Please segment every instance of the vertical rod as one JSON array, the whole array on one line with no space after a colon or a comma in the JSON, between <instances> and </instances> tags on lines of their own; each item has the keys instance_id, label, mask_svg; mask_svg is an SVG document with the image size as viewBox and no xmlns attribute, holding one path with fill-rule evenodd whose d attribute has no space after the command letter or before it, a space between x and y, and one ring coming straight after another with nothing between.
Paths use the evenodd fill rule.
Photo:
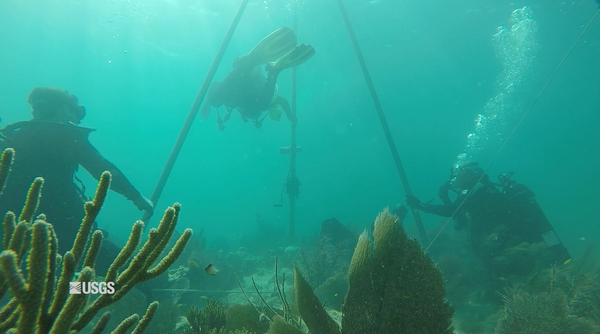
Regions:
<instances>
[{"instance_id":1,"label":"vertical rod","mask_svg":"<svg viewBox=\"0 0 600 334\"><path fill-rule=\"evenodd\" d=\"M155 207L160 197L184 143L199 109L204 99L224 54L230 42L249 0L242 0L235 16L225 36L209 70L205 77L201 87L191 108L179 134L177 139L150 199ZM152 216L151 212L146 211L142 217L142 221L147 222Z\"/></svg>"},{"instance_id":2,"label":"vertical rod","mask_svg":"<svg viewBox=\"0 0 600 334\"><path fill-rule=\"evenodd\" d=\"M297 67L292 67L291 86L291 115L292 113L291 132L290 157L290 166L288 178L288 184L289 180L296 181L296 162L297 146L296 142L297 112L297 100L296 96L297 88ZM298 185L294 186L291 192L289 187L288 191L290 203L290 219L289 226L290 238L293 238L295 234L296 206L296 200L298 193ZM293 24L293 28L294 32L297 32L297 18L298 8L296 7L294 11Z\"/></svg>"},{"instance_id":3,"label":"vertical rod","mask_svg":"<svg viewBox=\"0 0 600 334\"><path fill-rule=\"evenodd\" d=\"M360 47L344 4L343 0L338 0L338 3L357 56L376 109L378 115L382 126L398 172L402 182L406 195L413 195L404 169L395 143L381 104L368 69ZM423 245L428 245L429 241L417 208L411 208L420 237Z\"/></svg>"}]
</instances>

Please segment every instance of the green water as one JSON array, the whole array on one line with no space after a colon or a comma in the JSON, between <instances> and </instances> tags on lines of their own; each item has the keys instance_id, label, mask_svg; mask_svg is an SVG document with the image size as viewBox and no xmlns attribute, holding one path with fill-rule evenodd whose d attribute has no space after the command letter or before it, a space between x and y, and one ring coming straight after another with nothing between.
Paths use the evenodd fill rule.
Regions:
<instances>
[{"instance_id":1,"label":"green water","mask_svg":"<svg viewBox=\"0 0 600 334\"><path fill-rule=\"evenodd\" d=\"M418 1L348 1L347 7L414 193L424 201L434 197L460 153L474 153L481 164L487 167L598 8L594 1ZM91 142L109 159L149 198L188 111L237 8L238 1L118 0L84 1L5 1L0 3L0 115L3 125L30 118L25 96L36 86L57 86L77 95L89 112L81 125L99 130L91 135ZM347 224L366 227L383 207L403 202L405 195L349 37L335 1L304 1L298 5L298 42L314 45L317 55L298 69L298 143L302 148L296 167L301 184L297 207L297 234L312 235L326 218L334 217ZM600 22L594 22L490 169L491 176L513 170L516 179L532 188L560 237L576 257L589 245L600 242L598 155L600 116ZM289 203L285 197L281 208L275 207L288 173L289 159L278 150L290 143L290 124L284 116L280 122L268 121L258 130L234 115L223 132L218 131L213 114L207 122L196 119L158 205L159 212L175 201L182 203L181 227L203 228L210 241L218 236L234 242L247 233L254 233L256 213L282 230L287 230ZM215 77L222 80L236 56L246 53L261 38L281 25L292 26L294 13L287 1L257 1L251 0ZM127 236L132 222L141 217L136 208L119 195L112 192L98 223L118 238ZM469 133L483 134L475 125L479 114L500 118L488 132L492 140L467 140ZM529 33L515 31L516 36L498 41L499 25L509 32L519 21ZM279 76L280 94L290 97L290 70ZM423 214L426 229L435 228L443 219ZM95 182L82 170L79 175L91 189ZM515 22L510 20L512 12L528 7ZM409 233L417 235L410 216L405 224ZM501 96L501 104L488 102ZM498 52L519 46L518 51Z\"/></svg>"}]
</instances>

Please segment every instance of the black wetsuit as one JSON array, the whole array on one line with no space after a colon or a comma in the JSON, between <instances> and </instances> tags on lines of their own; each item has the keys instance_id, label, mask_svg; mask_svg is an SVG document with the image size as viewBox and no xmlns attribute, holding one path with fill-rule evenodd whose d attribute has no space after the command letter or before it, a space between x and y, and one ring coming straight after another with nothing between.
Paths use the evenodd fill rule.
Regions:
<instances>
[{"instance_id":1,"label":"black wetsuit","mask_svg":"<svg viewBox=\"0 0 600 334\"><path fill-rule=\"evenodd\" d=\"M460 230L467 228L471 242L476 249L480 250L484 249L489 250L488 254L482 254L487 258L496 256L508 248L524 242L531 244L544 242L555 255L549 260L553 263L570 259L570 254L556 236L550 223L536 201L533 193L525 186L517 184L501 192L497 189L495 185L488 181L477 185L470 196L467 196L468 190L460 191L454 203L444 196L440 195L445 205L423 205L420 209L425 212L435 214L440 216L449 217L455 212L455 229ZM485 247L491 243L495 244L494 250Z\"/></svg>"},{"instance_id":2,"label":"black wetsuit","mask_svg":"<svg viewBox=\"0 0 600 334\"><path fill-rule=\"evenodd\" d=\"M98 180L104 170L112 173L111 189L134 201L139 200L141 195L116 166L104 158L89 142L88 136L93 130L70 124L31 120L10 125L0 131L0 151L12 147L15 151L14 161L4 190L0 197L0 213L2 217L7 211L12 211L17 215L21 212L29 188L35 177L44 177L44 184L37 214L45 214L48 222L52 224L58 239L59 252L63 254L70 249L85 213L83 208L84 200L83 193L74 182L75 173L80 165ZM96 262L96 272L101 275L105 273L120 250L117 246L108 240L104 240Z\"/></svg>"},{"instance_id":3,"label":"black wetsuit","mask_svg":"<svg viewBox=\"0 0 600 334\"><path fill-rule=\"evenodd\" d=\"M260 67L253 64L249 64L247 58L241 57L234 62L232 71L227 75L223 81L214 83L208 96L208 105L217 108L224 105L228 110L237 109L244 120L249 119L258 120L264 111L268 110L276 88L276 83L279 71L267 71L267 78L264 77ZM275 103L280 104L288 115L290 110L289 102L284 98L278 96Z\"/></svg>"},{"instance_id":4,"label":"black wetsuit","mask_svg":"<svg viewBox=\"0 0 600 334\"><path fill-rule=\"evenodd\" d=\"M446 198L442 198L445 204L441 205L425 205L421 208L424 212L436 214L437 216L449 217L459 210L455 216L455 229L461 230L468 226L468 214L471 222L482 222L476 226L470 226L470 228L476 228L478 231L470 231L484 233L505 222L508 220L505 204L504 197L498 189L492 184L481 184L480 182L471 195L467 197L468 190L461 191L454 202Z\"/></svg>"}]
</instances>

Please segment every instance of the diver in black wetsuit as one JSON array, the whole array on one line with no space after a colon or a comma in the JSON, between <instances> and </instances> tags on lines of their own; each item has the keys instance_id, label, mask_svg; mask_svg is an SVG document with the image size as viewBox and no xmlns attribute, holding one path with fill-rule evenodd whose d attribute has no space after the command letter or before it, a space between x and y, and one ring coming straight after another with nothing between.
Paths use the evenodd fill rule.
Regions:
<instances>
[{"instance_id":1,"label":"diver in black wetsuit","mask_svg":"<svg viewBox=\"0 0 600 334\"><path fill-rule=\"evenodd\" d=\"M453 217L455 230L466 230L469 238L476 251L489 266L505 261L509 250L522 249L534 249L544 254L536 259L537 263L528 267L532 270L536 267L547 267L553 263L562 263L570 258L568 251L557 237L550 223L536 201L533 192L526 187L511 180L509 175L500 175L502 191L497 188L476 162L466 162L453 169L452 180L443 184L438 193L444 204L438 205L423 203L414 196L407 196L407 204L424 212L446 217ZM458 189L456 201L450 201L448 194L450 189ZM496 265L496 275L504 275L509 268L498 269L501 265Z\"/></svg>"},{"instance_id":2,"label":"diver in black wetsuit","mask_svg":"<svg viewBox=\"0 0 600 334\"><path fill-rule=\"evenodd\" d=\"M504 206L502 193L490 181L486 174L478 183L484 171L478 167L476 163L468 163L456 169L453 180L445 183L438 191L438 195L444 204L442 205L435 205L427 203L423 203L414 196L407 196L407 204L412 207L415 207L424 212L435 214L439 216L448 217L452 216L460 207L460 211L455 215L454 226L456 230L463 230L468 224L468 215L472 220L481 221L485 221L488 228L499 225L507 220L507 213L503 210ZM448 191L456 188L459 189L457 198L454 202L449 199ZM472 191L466 202L465 200L470 191Z\"/></svg>"},{"instance_id":3,"label":"diver in black wetsuit","mask_svg":"<svg viewBox=\"0 0 600 334\"><path fill-rule=\"evenodd\" d=\"M77 126L85 115L85 108L78 105L77 97L63 90L50 87L36 87L27 97L32 109L32 119L7 126L0 131L0 152L9 147L16 150L12 169L3 192L0 196L0 213L2 217L9 211L20 214L29 188L35 177L44 177L44 183L40 203L36 214L45 214L47 221L52 224L57 235L59 251L61 255L70 250L84 215L84 203L87 199L82 191L74 182L76 172L81 165L97 180L105 170L112 173L111 189L126 197L140 210L153 211L153 204L140 193L117 167L102 156L88 140L88 135L95 130ZM100 275L104 275L121 249L105 238L96 261L96 272Z\"/></svg>"},{"instance_id":4,"label":"diver in black wetsuit","mask_svg":"<svg viewBox=\"0 0 600 334\"><path fill-rule=\"evenodd\" d=\"M205 119L209 117L211 106L217 109L217 121L220 130L224 130L224 122L228 121L233 110L238 110L244 123L252 119L256 127L260 129L263 119L268 115L272 119L278 121L283 111L292 122L296 121L295 117L291 112L290 104L286 99L279 95L276 83L278 76L282 70L299 65L312 57L316 53L312 46L302 44L296 47L297 39L295 33L289 28L281 27L261 40L248 54L236 58L228 75L220 82L214 81L201 111L201 116ZM226 113L222 119L218 109L221 105L226 107ZM266 79L259 66L266 63L265 69L267 73ZM267 111L267 115L263 116L263 111Z\"/></svg>"}]
</instances>

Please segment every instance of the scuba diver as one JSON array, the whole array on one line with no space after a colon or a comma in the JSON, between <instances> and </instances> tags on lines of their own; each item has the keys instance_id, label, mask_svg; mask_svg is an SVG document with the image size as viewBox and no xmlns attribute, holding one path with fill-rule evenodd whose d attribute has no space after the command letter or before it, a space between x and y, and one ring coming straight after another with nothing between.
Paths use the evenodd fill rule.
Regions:
<instances>
[{"instance_id":1,"label":"scuba diver","mask_svg":"<svg viewBox=\"0 0 600 334\"><path fill-rule=\"evenodd\" d=\"M493 267L496 276L504 276L520 269L505 264L511 261L520 261L523 271L535 269L532 263L524 263L526 258L537 263L537 267L548 267L552 264L565 262L570 259L569 253L557 236L552 226L536 201L534 193L525 186L512 180L512 173L499 176L500 184L492 183L478 163L468 161L457 165L451 171L451 179L439 188L438 195L444 204L436 205L422 202L414 196L407 196L407 204L424 212L446 217L453 217L455 230L466 230L469 238L479 256L483 258L485 263ZM447 193L453 189L457 194L456 200L452 201ZM532 252L539 252L537 257L531 257ZM517 259L516 253L521 257Z\"/></svg>"},{"instance_id":2,"label":"scuba diver","mask_svg":"<svg viewBox=\"0 0 600 334\"><path fill-rule=\"evenodd\" d=\"M314 55L315 51L312 46L303 44L296 46L297 38L292 29L281 27L264 38L247 54L235 59L233 63L232 70L223 81L213 83L201 111L201 117L206 120L210 114L211 106L217 109L217 123L220 130L224 130L224 124L230 117L233 110L237 109L243 121L254 120L254 125L259 129L268 114L272 120L280 120L283 111L291 122L296 122L295 116L291 112L290 104L287 100L279 95L276 83L278 75L282 70L302 64ZM218 108L224 105L227 113L221 118ZM263 76L260 64L266 64L267 78ZM268 111L266 116L261 117L264 111Z\"/></svg>"},{"instance_id":3,"label":"scuba diver","mask_svg":"<svg viewBox=\"0 0 600 334\"><path fill-rule=\"evenodd\" d=\"M0 130L0 152L7 148L13 148L15 152L13 165L4 190L0 196L0 212L2 216L9 211L20 214L30 186L36 177L45 178L40 203L36 214L45 214L48 222L52 224L58 239L59 252L63 254L71 248L85 213L83 203L89 199L84 195L85 187L79 188L73 181L81 182L75 174L80 165L97 180L105 170L112 174L111 189L129 199L139 210L153 211L153 204L136 189L116 166L104 158L89 141L88 136L94 130L77 126L86 115L85 107L78 105L78 98L64 90L51 87L37 87L30 92L27 101L31 107L32 119L9 125ZM101 249L96 261L96 272L103 276L121 250L107 238L102 243Z\"/></svg>"}]
</instances>

